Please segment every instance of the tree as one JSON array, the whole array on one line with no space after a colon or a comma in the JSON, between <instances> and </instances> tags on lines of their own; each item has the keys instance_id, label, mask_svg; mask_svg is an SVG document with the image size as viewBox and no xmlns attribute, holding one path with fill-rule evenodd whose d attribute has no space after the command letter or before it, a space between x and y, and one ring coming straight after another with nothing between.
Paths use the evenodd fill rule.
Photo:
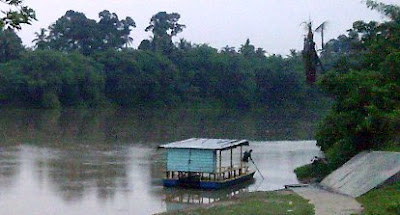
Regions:
<instances>
[{"instance_id":1,"label":"tree","mask_svg":"<svg viewBox=\"0 0 400 215\"><path fill-rule=\"evenodd\" d=\"M359 53L364 53L365 49L363 48L357 32L352 29L348 31L348 35L341 35L334 39L329 40L325 45L321 53L321 60L324 64L324 68L328 71L333 69L337 71L342 73L346 73L350 71L350 69L361 69L364 60L364 56Z\"/></svg>"},{"instance_id":2,"label":"tree","mask_svg":"<svg viewBox=\"0 0 400 215\"><path fill-rule=\"evenodd\" d=\"M159 12L152 17L148 27L146 27L145 32L151 31L153 33L152 46L153 50L162 51L167 54L171 52L173 47L172 38L182 31L185 25L179 24L180 15L177 13L173 13Z\"/></svg>"},{"instance_id":3,"label":"tree","mask_svg":"<svg viewBox=\"0 0 400 215\"><path fill-rule=\"evenodd\" d=\"M317 143L324 151L333 168L338 167L360 151L367 150L378 150L390 146L398 146L399 135L398 130L400 123L400 72L400 6L388 5L367 0L367 6L372 9L376 9L388 17L388 21L382 23L358 21L353 23L353 28L349 33L349 37L341 36L337 39L339 47L343 41L358 42L355 50L350 47L349 51L354 51L363 58L360 68L350 66L347 72L331 71L321 78L320 85L323 91L335 99L335 102L330 113L319 127L316 135ZM359 34L361 39L357 40Z\"/></svg>"},{"instance_id":4,"label":"tree","mask_svg":"<svg viewBox=\"0 0 400 215\"><path fill-rule=\"evenodd\" d=\"M46 32L48 31L44 28L41 28L39 33L37 32L35 32L35 34L36 38L33 40L31 41L35 43L35 48L40 49L45 49L47 45L46 42L47 44L47 37Z\"/></svg>"},{"instance_id":5,"label":"tree","mask_svg":"<svg viewBox=\"0 0 400 215\"><path fill-rule=\"evenodd\" d=\"M22 41L14 31L14 30L10 29L6 29L4 30L0 29L0 63L6 62L15 59L19 57L21 53L24 49L22 45Z\"/></svg>"},{"instance_id":6,"label":"tree","mask_svg":"<svg viewBox=\"0 0 400 215\"><path fill-rule=\"evenodd\" d=\"M156 106L175 105L179 100L179 92L177 88L177 81L179 77L179 72L174 66L169 59L159 53L150 51L125 49L121 51L110 50L96 54L95 57L102 65L103 63L106 76L105 85L105 92L110 101L124 107L130 107L152 105Z\"/></svg>"},{"instance_id":7,"label":"tree","mask_svg":"<svg viewBox=\"0 0 400 215\"><path fill-rule=\"evenodd\" d=\"M5 15L4 17L0 17L0 29L6 28L21 29L21 25L24 24L31 24L32 20L36 20L36 16L34 10L28 7L23 5L23 1L21 0L0 0L0 4L1 3L5 4L12 8L7 11L2 11Z\"/></svg>"},{"instance_id":8,"label":"tree","mask_svg":"<svg viewBox=\"0 0 400 215\"><path fill-rule=\"evenodd\" d=\"M182 38L177 43L176 45L179 50L186 51L190 50L192 47L193 49L193 47L192 43Z\"/></svg>"},{"instance_id":9,"label":"tree","mask_svg":"<svg viewBox=\"0 0 400 215\"><path fill-rule=\"evenodd\" d=\"M391 19L392 21L397 22L400 20L400 7L396 5L389 5L372 0L367 0L366 3L367 7L368 7L373 10L376 10Z\"/></svg>"},{"instance_id":10,"label":"tree","mask_svg":"<svg viewBox=\"0 0 400 215\"><path fill-rule=\"evenodd\" d=\"M77 12L70 10L62 17L57 20L54 24L49 27L50 31L49 37L49 48L65 52L78 51L85 55L90 55L97 51L111 49L117 50L123 48L124 44L129 44L132 40L129 36L132 28L136 27L134 20L127 16L126 19L120 20L117 15L106 10L99 13L100 20L97 23L95 20L89 19L82 13Z\"/></svg>"},{"instance_id":11,"label":"tree","mask_svg":"<svg viewBox=\"0 0 400 215\"><path fill-rule=\"evenodd\" d=\"M252 45L251 46L250 41L248 38L245 43L245 44L240 47L239 52L240 53L245 57L249 58L254 57L255 53L255 49L254 45Z\"/></svg>"},{"instance_id":12,"label":"tree","mask_svg":"<svg viewBox=\"0 0 400 215\"><path fill-rule=\"evenodd\" d=\"M139 50L145 50L149 51L153 49L152 48L151 41L147 39L144 39L144 41L143 39L138 47Z\"/></svg>"},{"instance_id":13,"label":"tree","mask_svg":"<svg viewBox=\"0 0 400 215\"><path fill-rule=\"evenodd\" d=\"M66 12L66 14L57 20L54 24L49 27L49 44L50 48L56 50L64 52L70 52L76 50L86 55L90 54L100 46L101 41L101 37L96 25L96 21L89 19L82 13L77 12L70 10Z\"/></svg>"},{"instance_id":14,"label":"tree","mask_svg":"<svg viewBox=\"0 0 400 215\"><path fill-rule=\"evenodd\" d=\"M227 45L221 49L221 53L223 53L233 55L237 54L236 49L235 51L235 47L231 47Z\"/></svg>"},{"instance_id":15,"label":"tree","mask_svg":"<svg viewBox=\"0 0 400 215\"><path fill-rule=\"evenodd\" d=\"M3 86L3 92L9 100L9 102L16 102L29 107L50 108L55 108L81 105L84 106L95 106L100 104L104 98L104 76L102 72L102 66L90 59L76 53L70 54L66 54L49 50L36 50L31 52L27 52L18 59L0 65L1 75L4 79Z\"/></svg>"},{"instance_id":16,"label":"tree","mask_svg":"<svg viewBox=\"0 0 400 215\"><path fill-rule=\"evenodd\" d=\"M98 26L99 30L97 31L101 34L101 38L103 41L100 48L104 50L109 48L116 49L122 48L124 44L128 47L128 44L132 43L133 39L129 36L132 28L137 27L133 19L129 17L125 17L127 18L120 21L116 13L110 13L107 9L99 13L100 21L98 22Z\"/></svg>"},{"instance_id":17,"label":"tree","mask_svg":"<svg viewBox=\"0 0 400 215\"><path fill-rule=\"evenodd\" d=\"M256 57L261 58L265 57L265 55L267 52L262 48L257 48L257 50L255 52Z\"/></svg>"},{"instance_id":18,"label":"tree","mask_svg":"<svg viewBox=\"0 0 400 215\"><path fill-rule=\"evenodd\" d=\"M123 39L125 43L125 48L128 48L131 44L132 46L133 40L134 42L133 38L128 35L123 35Z\"/></svg>"}]
</instances>

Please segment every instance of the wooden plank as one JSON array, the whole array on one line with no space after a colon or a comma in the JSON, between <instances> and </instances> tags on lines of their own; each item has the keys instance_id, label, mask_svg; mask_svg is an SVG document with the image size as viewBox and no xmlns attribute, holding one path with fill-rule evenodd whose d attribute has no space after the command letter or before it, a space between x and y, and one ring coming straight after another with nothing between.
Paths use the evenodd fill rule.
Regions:
<instances>
[{"instance_id":1,"label":"wooden plank","mask_svg":"<svg viewBox=\"0 0 400 215\"><path fill-rule=\"evenodd\" d=\"M243 163L242 161L243 157L242 151L243 153L242 148L242 146L240 146L240 166L239 175L241 175Z\"/></svg>"},{"instance_id":2,"label":"wooden plank","mask_svg":"<svg viewBox=\"0 0 400 215\"><path fill-rule=\"evenodd\" d=\"M222 160L221 151L223 150L219 150L219 171L221 174L222 166Z\"/></svg>"}]
</instances>

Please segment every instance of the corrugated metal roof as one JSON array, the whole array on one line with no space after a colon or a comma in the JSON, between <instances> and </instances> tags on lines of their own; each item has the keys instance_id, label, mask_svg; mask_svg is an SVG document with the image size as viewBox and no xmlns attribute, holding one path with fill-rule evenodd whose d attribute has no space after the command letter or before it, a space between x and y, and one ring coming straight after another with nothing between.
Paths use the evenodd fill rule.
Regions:
<instances>
[{"instance_id":1,"label":"corrugated metal roof","mask_svg":"<svg viewBox=\"0 0 400 215\"><path fill-rule=\"evenodd\" d=\"M181 140L183 141L178 141L158 146L161 148L165 148L170 149L174 148L191 149L200 149L215 150L219 150L231 148L242 145L249 145L249 142L246 140L242 140L220 139L215 139L195 138L190 138L192 139Z\"/></svg>"}]
</instances>

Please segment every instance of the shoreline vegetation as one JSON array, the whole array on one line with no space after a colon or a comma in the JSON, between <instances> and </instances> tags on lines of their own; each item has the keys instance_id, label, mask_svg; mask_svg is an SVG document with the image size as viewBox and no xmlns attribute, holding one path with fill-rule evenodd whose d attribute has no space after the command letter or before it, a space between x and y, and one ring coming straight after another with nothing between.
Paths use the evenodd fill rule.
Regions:
<instances>
[{"instance_id":1,"label":"shoreline vegetation","mask_svg":"<svg viewBox=\"0 0 400 215\"><path fill-rule=\"evenodd\" d=\"M242 109L283 107L290 108L307 108L311 106L320 106L316 102L326 103L329 99L323 96L318 89L305 83L301 68L296 67L301 64L300 53L295 53L291 58L284 58L280 56L272 56L246 57L243 53L227 54L206 45L194 45L189 50L181 50L174 46L175 54L181 55L176 60L157 51L128 49L103 51L91 56L86 56L76 52L64 53L54 50L22 50L18 56L7 61L0 62L0 106L51 109L82 107L90 108L117 107L129 108L144 107L175 107L191 105L203 105L215 107L234 108Z\"/></svg>"}]
</instances>

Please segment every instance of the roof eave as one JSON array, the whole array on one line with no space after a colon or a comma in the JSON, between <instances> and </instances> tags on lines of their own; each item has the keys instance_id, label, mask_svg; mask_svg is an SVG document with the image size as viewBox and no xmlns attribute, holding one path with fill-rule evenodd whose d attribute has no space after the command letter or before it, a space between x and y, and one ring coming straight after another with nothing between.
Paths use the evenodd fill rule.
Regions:
<instances>
[{"instance_id":1,"label":"roof eave","mask_svg":"<svg viewBox=\"0 0 400 215\"><path fill-rule=\"evenodd\" d=\"M249 141L247 140L240 140L235 142L238 142L233 145L231 145L224 147L220 147L208 148L190 147L171 146L168 146L168 144L164 144L157 147L159 148L170 149L188 149L205 150L227 150L233 148L235 148L241 146L249 146ZM186 141L188 140L183 140Z\"/></svg>"}]
</instances>

